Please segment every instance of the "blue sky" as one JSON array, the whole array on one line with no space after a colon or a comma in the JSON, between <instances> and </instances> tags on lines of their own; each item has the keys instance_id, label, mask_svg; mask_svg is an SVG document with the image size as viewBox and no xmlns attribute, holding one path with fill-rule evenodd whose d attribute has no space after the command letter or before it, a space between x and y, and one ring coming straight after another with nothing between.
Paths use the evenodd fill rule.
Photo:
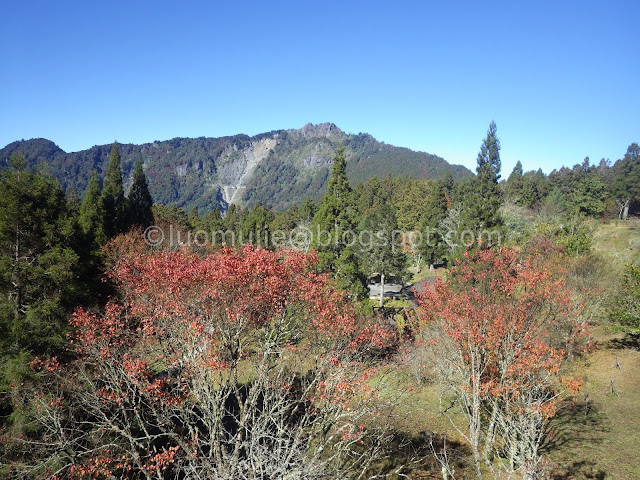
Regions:
<instances>
[{"instance_id":1,"label":"blue sky","mask_svg":"<svg viewBox=\"0 0 640 480\"><path fill-rule=\"evenodd\" d=\"M594 161L622 158L629 143L640 142L640 37L637 25L640 9L637 0L600 2L439 1L405 2L281 2L215 1L91 2L48 0L0 3L0 147L15 140L42 137L52 140L68 152L112 142L139 143L176 137L219 136L243 133L251 135L277 129L298 128L307 123L333 122L348 133L368 132L383 142L436 154L475 169L476 156L491 119L496 121L502 146L503 176L507 176L518 159L526 170L541 168L547 172L562 165L572 166L588 156Z\"/></svg>"}]
</instances>

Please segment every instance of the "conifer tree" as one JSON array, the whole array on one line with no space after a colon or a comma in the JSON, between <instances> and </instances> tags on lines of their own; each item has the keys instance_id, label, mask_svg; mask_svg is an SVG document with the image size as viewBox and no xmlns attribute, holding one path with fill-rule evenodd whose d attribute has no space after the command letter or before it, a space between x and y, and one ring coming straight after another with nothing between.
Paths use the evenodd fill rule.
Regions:
<instances>
[{"instance_id":1,"label":"conifer tree","mask_svg":"<svg viewBox=\"0 0 640 480\"><path fill-rule=\"evenodd\" d=\"M506 183L506 196L518 204L522 204L522 193L524 185L523 180L523 170L522 163L518 160L512 172L509 176Z\"/></svg>"},{"instance_id":2,"label":"conifer tree","mask_svg":"<svg viewBox=\"0 0 640 480\"><path fill-rule=\"evenodd\" d=\"M90 179L84 199L80 207L79 223L85 235L90 237L99 245L105 244L106 239L104 228L104 222L105 216L103 200L101 194L100 181L96 170L94 170Z\"/></svg>"},{"instance_id":3,"label":"conifer tree","mask_svg":"<svg viewBox=\"0 0 640 480\"><path fill-rule=\"evenodd\" d=\"M438 182L426 197L426 203L421 215L420 231L422 236L419 250L425 261L430 264L437 263L445 257L447 248L444 237L448 235L451 236L449 231L444 231L440 228L440 224L447 215L448 207L450 200L451 177L446 177Z\"/></svg>"},{"instance_id":4,"label":"conifer tree","mask_svg":"<svg viewBox=\"0 0 640 480\"><path fill-rule=\"evenodd\" d=\"M603 214L606 208L605 199L605 187L596 172L590 169L580 178L572 193L572 203L577 212L589 216L597 217Z\"/></svg>"},{"instance_id":5,"label":"conifer tree","mask_svg":"<svg viewBox=\"0 0 640 480\"><path fill-rule=\"evenodd\" d=\"M477 158L476 176L471 183L470 194L465 197L465 228L478 232L499 226L501 222L498 211L502 202L498 184L500 177L501 162L499 153L500 149L500 142L496 135L497 131L496 123L492 121Z\"/></svg>"},{"instance_id":6,"label":"conifer tree","mask_svg":"<svg viewBox=\"0 0 640 480\"><path fill-rule=\"evenodd\" d=\"M188 217L189 229L193 231L194 230L196 230L197 226L200 222L200 216L197 207L192 207L190 211L189 212Z\"/></svg>"},{"instance_id":7,"label":"conifer tree","mask_svg":"<svg viewBox=\"0 0 640 480\"><path fill-rule=\"evenodd\" d=\"M104 181L102 194L105 212L105 232L108 238L114 236L126 230L125 206L125 202L122 178L121 159L119 152L118 142L114 142L110 155L110 160Z\"/></svg>"},{"instance_id":8,"label":"conifer tree","mask_svg":"<svg viewBox=\"0 0 640 480\"><path fill-rule=\"evenodd\" d=\"M344 154L344 147L340 145L334 158L327 191L323 196L313 220L313 246L318 252L320 259L320 268L332 273L338 282L339 286L354 294L361 296L364 292L364 284L357 260L355 245L357 241L355 227L355 207L353 203L352 190L346 174L346 158Z\"/></svg>"},{"instance_id":9,"label":"conifer tree","mask_svg":"<svg viewBox=\"0 0 640 480\"><path fill-rule=\"evenodd\" d=\"M536 171L525 172L522 179L523 183L521 201L521 205L530 208L539 203L543 195L543 193L547 179L546 175L542 172L541 168Z\"/></svg>"},{"instance_id":10,"label":"conifer tree","mask_svg":"<svg viewBox=\"0 0 640 480\"><path fill-rule=\"evenodd\" d=\"M152 224L154 220L152 209L153 201L149 191L145 175L142 166L142 161L138 160L133 177L133 182L127 200L128 222L130 226L135 226L146 227Z\"/></svg>"},{"instance_id":11,"label":"conifer tree","mask_svg":"<svg viewBox=\"0 0 640 480\"><path fill-rule=\"evenodd\" d=\"M316 213L317 207L316 203L310 197L306 197L301 204L298 209L297 215L300 221L303 222L311 221Z\"/></svg>"},{"instance_id":12,"label":"conifer tree","mask_svg":"<svg viewBox=\"0 0 640 480\"><path fill-rule=\"evenodd\" d=\"M423 212L428 203L429 193L435 188L436 182L429 179L415 180L407 177L402 179L398 178L392 194L391 201L394 208L399 229L406 231L413 231L419 229Z\"/></svg>"},{"instance_id":13,"label":"conifer tree","mask_svg":"<svg viewBox=\"0 0 640 480\"><path fill-rule=\"evenodd\" d=\"M273 213L262 205L255 205L247 214L243 219L241 228L242 238L244 243L264 247L271 247L271 230L270 225L274 218Z\"/></svg>"},{"instance_id":14,"label":"conifer tree","mask_svg":"<svg viewBox=\"0 0 640 480\"><path fill-rule=\"evenodd\" d=\"M241 227L245 214L242 208L233 203L229 205L229 206L224 219L224 223L225 231L229 232L234 234L236 239L239 241L242 229ZM232 243L235 244L235 241Z\"/></svg>"},{"instance_id":15,"label":"conifer tree","mask_svg":"<svg viewBox=\"0 0 640 480\"><path fill-rule=\"evenodd\" d=\"M69 305L72 301L76 282L79 257L73 248L76 240L76 221L68 213L64 193L55 179L42 173L28 170L25 160L15 153L10 160L10 168L0 171L0 272L0 353L0 364L5 354L17 354L23 351L35 354L56 354L63 343ZM0 371L0 389L3 375Z\"/></svg>"}]
</instances>

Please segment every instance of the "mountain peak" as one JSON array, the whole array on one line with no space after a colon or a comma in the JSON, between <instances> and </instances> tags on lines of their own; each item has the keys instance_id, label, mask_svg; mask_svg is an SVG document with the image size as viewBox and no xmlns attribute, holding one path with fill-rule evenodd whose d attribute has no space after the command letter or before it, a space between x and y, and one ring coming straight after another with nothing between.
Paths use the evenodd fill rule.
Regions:
<instances>
[{"instance_id":1,"label":"mountain peak","mask_svg":"<svg viewBox=\"0 0 640 480\"><path fill-rule=\"evenodd\" d=\"M308 123L301 128L293 131L299 134L304 138L328 138L339 135L345 135L335 124L328 122L315 125L311 123Z\"/></svg>"},{"instance_id":2,"label":"mountain peak","mask_svg":"<svg viewBox=\"0 0 640 480\"><path fill-rule=\"evenodd\" d=\"M59 154L65 154L65 152L52 141L42 138L35 138L35 139L16 141L9 144L1 150L4 153L0 159L1 165L6 167L8 158L12 153L17 152L24 156L32 164L49 161Z\"/></svg>"},{"instance_id":3,"label":"mountain peak","mask_svg":"<svg viewBox=\"0 0 640 480\"><path fill-rule=\"evenodd\" d=\"M307 196L319 200L326 189L331 161L340 145L344 145L347 162L347 173L352 183L365 182L374 176L379 178L405 176L416 178L442 178L448 171L457 179L473 175L466 167L447 164L445 160L435 155L392 146L377 141L368 134L347 135L333 123L325 122L316 125L309 123L299 129L277 130L253 136L239 135L216 138L178 138L141 145L119 144L125 185L130 181L137 162L142 159L151 194L155 202L167 205L174 204L187 210L196 207L201 215L215 208L226 209L231 202L244 206L263 205L270 208L283 209L300 202ZM93 147L79 152L65 153L52 142L43 138L13 143L0 150L0 168L6 165L6 160L16 150L21 152L30 165L46 162L63 187L70 187L82 195L94 169L101 175L107 170L110 159L111 144Z\"/></svg>"}]
</instances>

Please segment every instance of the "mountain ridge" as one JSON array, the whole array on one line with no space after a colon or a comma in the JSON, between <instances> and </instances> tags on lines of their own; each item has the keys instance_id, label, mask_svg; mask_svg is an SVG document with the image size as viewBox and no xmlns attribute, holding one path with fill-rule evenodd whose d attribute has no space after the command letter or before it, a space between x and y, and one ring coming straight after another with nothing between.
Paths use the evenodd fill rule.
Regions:
<instances>
[{"instance_id":1,"label":"mountain ridge","mask_svg":"<svg viewBox=\"0 0 640 480\"><path fill-rule=\"evenodd\" d=\"M232 203L247 206L259 204L276 209L283 209L300 202L307 196L318 200L325 189L333 156L340 144L344 145L349 179L354 183L375 177L408 176L415 178L440 178L449 173L457 180L474 175L465 166L450 164L438 156L380 142L367 133L347 134L331 122L316 124L309 123L298 129L276 130L251 136L243 134L220 137L182 137L142 144L119 144L125 188L130 184L136 161L141 159L154 202L166 204L173 203L187 210L196 207L201 214L215 207L224 210ZM32 167L43 162L64 188L71 188L83 196L92 171L97 170L101 179L106 171L112 144L95 146L76 152L67 153L49 139L33 139L12 142L0 150L0 166L6 166L10 155L18 150Z\"/></svg>"}]
</instances>

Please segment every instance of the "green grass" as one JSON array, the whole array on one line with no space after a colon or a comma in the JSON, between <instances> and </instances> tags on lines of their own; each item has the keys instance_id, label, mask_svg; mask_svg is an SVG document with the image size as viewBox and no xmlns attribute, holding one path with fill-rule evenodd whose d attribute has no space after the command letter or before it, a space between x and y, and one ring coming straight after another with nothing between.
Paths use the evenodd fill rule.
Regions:
<instances>
[{"instance_id":1,"label":"green grass","mask_svg":"<svg viewBox=\"0 0 640 480\"><path fill-rule=\"evenodd\" d=\"M640 260L640 220L634 220L624 221L612 221L599 224L594 232L592 245L594 250L602 254L615 263L614 267L619 268L626 263Z\"/></svg>"},{"instance_id":2,"label":"green grass","mask_svg":"<svg viewBox=\"0 0 640 480\"><path fill-rule=\"evenodd\" d=\"M575 363L572 374L581 377L585 382L579 394L575 398L567 398L561 405L550 426L551 437L545 447L549 458L555 465L553 479L640 479L640 462L636 459L640 448L640 353L640 344L637 338L626 337L622 334L610 334L602 329L595 334L601 343L600 348L586 359ZM589 396L590 409L585 409L585 395ZM615 393L610 393L612 379ZM621 368L615 367L617 358Z\"/></svg>"},{"instance_id":3,"label":"green grass","mask_svg":"<svg viewBox=\"0 0 640 480\"><path fill-rule=\"evenodd\" d=\"M409 301L401 299L397 299L386 297L384 299L384 306L391 308L409 308L411 305ZM365 298L365 306L375 307L379 307L379 298Z\"/></svg>"},{"instance_id":4,"label":"green grass","mask_svg":"<svg viewBox=\"0 0 640 480\"><path fill-rule=\"evenodd\" d=\"M440 449L443 437L446 435L448 449L458 468L469 461L469 453L460 436L452 426L449 416L463 429L464 418L452 408L448 416L440 412L450 404L444 399L441 406L440 389L436 384L417 384L409 366L404 364L394 364L384 374L384 379L375 385L379 388L378 397L381 405L392 404L396 407L390 410L381 409L385 413L375 421L387 421L394 432L389 442L390 451L389 456L378 462L370 472L389 479L409 478L422 479L439 479L439 469L433 456L431 442L436 450Z\"/></svg>"},{"instance_id":5,"label":"green grass","mask_svg":"<svg viewBox=\"0 0 640 480\"><path fill-rule=\"evenodd\" d=\"M407 269L411 275L410 283L415 283L425 278L430 277L443 277L446 273L447 269L443 268L439 268L432 271L429 269L429 265L426 265L418 269L412 266Z\"/></svg>"}]
</instances>

